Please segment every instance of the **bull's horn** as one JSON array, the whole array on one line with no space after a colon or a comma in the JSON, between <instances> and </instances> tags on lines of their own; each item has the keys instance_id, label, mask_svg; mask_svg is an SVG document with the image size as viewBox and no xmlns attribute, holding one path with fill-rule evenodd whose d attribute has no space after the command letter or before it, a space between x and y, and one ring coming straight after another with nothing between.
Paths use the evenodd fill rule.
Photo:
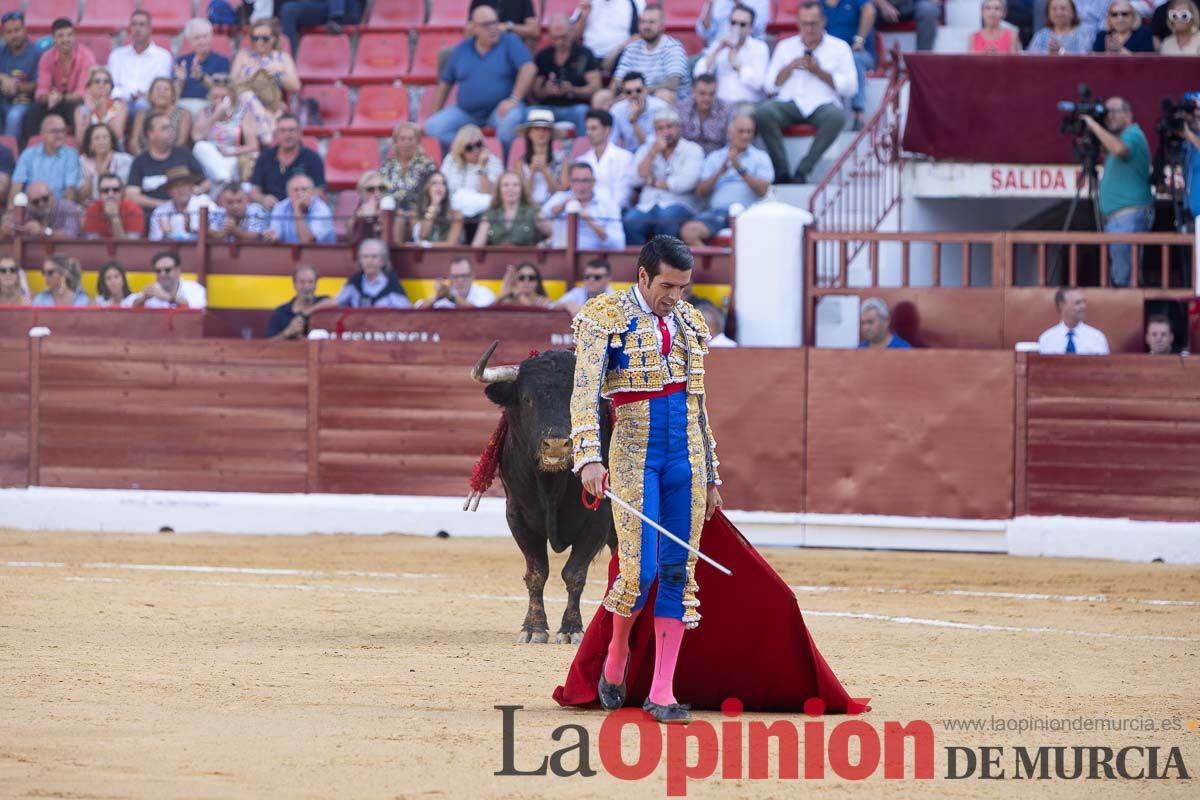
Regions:
<instances>
[{"instance_id":1,"label":"bull's horn","mask_svg":"<svg viewBox=\"0 0 1200 800\"><path fill-rule=\"evenodd\" d=\"M475 381L485 384L508 382L516 381L518 376L518 367L512 366L488 367L487 363L499 344L499 340L495 340L472 369L471 376Z\"/></svg>"}]
</instances>

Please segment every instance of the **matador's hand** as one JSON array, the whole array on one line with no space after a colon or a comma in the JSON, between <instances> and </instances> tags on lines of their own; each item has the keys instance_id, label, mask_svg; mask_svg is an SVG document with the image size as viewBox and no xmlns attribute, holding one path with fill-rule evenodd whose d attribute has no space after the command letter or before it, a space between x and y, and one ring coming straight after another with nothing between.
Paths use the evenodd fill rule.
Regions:
<instances>
[{"instance_id":1,"label":"matador's hand","mask_svg":"<svg viewBox=\"0 0 1200 800\"><path fill-rule=\"evenodd\" d=\"M584 488L594 497L603 497L604 487L607 477L607 471L603 464L599 462L593 462L584 466L581 471L580 475Z\"/></svg>"},{"instance_id":2,"label":"matador's hand","mask_svg":"<svg viewBox=\"0 0 1200 800\"><path fill-rule=\"evenodd\" d=\"M716 510L724 505L717 487L714 483L707 486L705 517L706 520L711 519Z\"/></svg>"}]
</instances>

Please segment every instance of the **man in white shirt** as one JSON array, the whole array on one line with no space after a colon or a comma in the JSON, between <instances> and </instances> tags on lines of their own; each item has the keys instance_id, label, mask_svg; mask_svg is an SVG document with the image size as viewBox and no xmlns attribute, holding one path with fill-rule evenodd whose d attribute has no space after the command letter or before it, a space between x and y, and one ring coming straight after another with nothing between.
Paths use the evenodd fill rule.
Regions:
<instances>
[{"instance_id":1,"label":"man in white shirt","mask_svg":"<svg viewBox=\"0 0 1200 800\"><path fill-rule=\"evenodd\" d=\"M610 198L595 191L596 180L590 164L575 161L568 170L570 189L553 194L542 206L541 214L552 222L551 247L562 248L567 245L567 228L572 200L579 205L576 246L578 250L620 250L625 248L626 239L618 206Z\"/></svg>"},{"instance_id":2,"label":"man in white shirt","mask_svg":"<svg viewBox=\"0 0 1200 800\"><path fill-rule=\"evenodd\" d=\"M431 307L437 309L466 309L490 306L496 301L496 294L486 287L474 282L475 275L470 259L463 257L459 257L450 262L448 280L439 280L436 286L435 295L431 302L423 300L418 303L417 307Z\"/></svg>"},{"instance_id":3,"label":"man in white shirt","mask_svg":"<svg viewBox=\"0 0 1200 800\"><path fill-rule=\"evenodd\" d=\"M602 61L604 73L612 71L623 49L637 38L639 16L646 7L646 0L581 0L579 7L570 17L572 39L579 40Z\"/></svg>"},{"instance_id":4,"label":"man in white shirt","mask_svg":"<svg viewBox=\"0 0 1200 800\"><path fill-rule=\"evenodd\" d=\"M131 114L149 107L147 94L151 84L156 78L164 77L169 79L173 77L173 60L169 51L153 43L151 38L152 30L150 13L138 9L131 16L129 26L130 43L113 50L109 56L108 67L114 83L112 97L129 102Z\"/></svg>"},{"instance_id":5,"label":"man in white shirt","mask_svg":"<svg viewBox=\"0 0 1200 800\"><path fill-rule=\"evenodd\" d=\"M800 36L788 38L777 45L769 64L765 83L766 91L775 94L777 99L763 104L753 113L758 131L774 166L777 183L804 183L821 156L832 144L847 121L842 99L851 97L857 89L857 70L851 48L846 42L826 34L823 4L807 2L796 11ZM783 142L782 129L795 123L816 126L817 131L810 149L792 175Z\"/></svg>"},{"instance_id":6,"label":"man in white shirt","mask_svg":"<svg viewBox=\"0 0 1200 800\"><path fill-rule=\"evenodd\" d=\"M560 308L575 316L586 302L594 297L615 291L610 287L612 265L603 258L595 258L588 261L584 267L582 284L569 290L557 300L549 304L553 308Z\"/></svg>"},{"instance_id":7,"label":"man in white shirt","mask_svg":"<svg viewBox=\"0 0 1200 800\"><path fill-rule=\"evenodd\" d=\"M746 8L751 14L753 23L752 28L752 36L762 40L766 35L766 30L771 14L772 3L768 0L710 0L705 3L694 30L704 39L706 45L712 45L721 37L729 32L732 16L739 6Z\"/></svg>"},{"instance_id":8,"label":"man in white shirt","mask_svg":"<svg viewBox=\"0 0 1200 800\"><path fill-rule=\"evenodd\" d=\"M1061 321L1041 334L1038 339L1039 353L1046 354L1108 355L1110 351L1106 337L1101 331L1084 323L1087 306L1082 290L1078 288L1064 287L1057 290L1054 298L1061 315Z\"/></svg>"},{"instance_id":9,"label":"man in white shirt","mask_svg":"<svg viewBox=\"0 0 1200 800\"><path fill-rule=\"evenodd\" d=\"M207 306L206 291L199 283L182 278L182 268L180 256L174 251L163 251L153 256L150 270L156 274L157 280L141 290L126 297L121 303L122 307L159 309L166 308L182 308L203 309Z\"/></svg>"},{"instance_id":10,"label":"man in white shirt","mask_svg":"<svg viewBox=\"0 0 1200 800\"><path fill-rule=\"evenodd\" d=\"M590 147L575 161L590 165L596 180L595 190L614 203L623 211L629 207L631 201L634 170L632 153L610 142L613 123L613 116L607 111L592 109L586 113L585 134Z\"/></svg>"},{"instance_id":11,"label":"man in white shirt","mask_svg":"<svg viewBox=\"0 0 1200 800\"><path fill-rule=\"evenodd\" d=\"M643 144L634 157L637 184L642 186L638 206L625 214L625 235L628 244L640 246L656 235L678 236L683 223L695 216L702 206L694 193L705 157L700 145L682 138L679 114L672 109L663 109L654 116L655 138Z\"/></svg>"},{"instance_id":12,"label":"man in white shirt","mask_svg":"<svg viewBox=\"0 0 1200 800\"><path fill-rule=\"evenodd\" d=\"M717 99L731 104L758 104L765 98L764 83L770 57L769 49L766 43L750 36L756 13L748 7L738 4L733 10L728 22L728 30L721 38L713 43L697 61L694 68L694 77L707 73L716 76L718 84Z\"/></svg>"}]
</instances>

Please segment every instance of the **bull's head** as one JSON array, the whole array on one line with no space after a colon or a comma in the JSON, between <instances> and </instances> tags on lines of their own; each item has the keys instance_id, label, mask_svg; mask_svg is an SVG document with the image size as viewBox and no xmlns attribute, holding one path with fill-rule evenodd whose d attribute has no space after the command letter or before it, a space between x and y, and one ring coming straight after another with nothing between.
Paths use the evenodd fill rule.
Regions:
<instances>
[{"instance_id":1,"label":"bull's head","mask_svg":"<svg viewBox=\"0 0 1200 800\"><path fill-rule=\"evenodd\" d=\"M519 366L488 367L488 362L500 342L494 341L471 371L472 379L487 385L485 392L490 400L506 409L509 431L505 446L525 451L534 460L539 471L549 473L569 471L573 462L569 405L573 381L574 355L565 351L552 351L527 359Z\"/></svg>"}]
</instances>

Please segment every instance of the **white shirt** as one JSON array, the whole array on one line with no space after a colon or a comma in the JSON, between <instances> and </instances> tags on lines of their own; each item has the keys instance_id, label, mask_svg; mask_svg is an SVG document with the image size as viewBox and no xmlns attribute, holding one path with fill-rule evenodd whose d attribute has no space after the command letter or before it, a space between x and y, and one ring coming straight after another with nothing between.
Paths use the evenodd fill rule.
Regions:
<instances>
[{"instance_id":1,"label":"white shirt","mask_svg":"<svg viewBox=\"0 0 1200 800\"><path fill-rule=\"evenodd\" d=\"M1081 355L1108 355L1110 351L1106 337L1101 331L1080 321L1074 328L1075 353ZM1066 354L1068 339L1067 334L1069 329L1062 321L1041 334L1038 339L1039 350L1040 354Z\"/></svg>"},{"instance_id":2,"label":"white shirt","mask_svg":"<svg viewBox=\"0 0 1200 800\"><path fill-rule=\"evenodd\" d=\"M633 295L637 303L644 312L653 316L657 316L649 306L640 293L639 287L635 284L632 288ZM675 314L672 313L663 318L673 343L677 334L677 325ZM653 325L656 340L661 351L663 340L662 334L656 320Z\"/></svg>"},{"instance_id":3,"label":"white shirt","mask_svg":"<svg viewBox=\"0 0 1200 800\"><path fill-rule=\"evenodd\" d=\"M631 201L632 189L636 168L633 161L633 153L607 141L602 157L597 158L594 147L590 147L576 161L589 164L592 168L596 180L595 191L601 192L622 209L627 209Z\"/></svg>"},{"instance_id":4,"label":"white shirt","mask_svg":"<svg viewBox=\"0 0 1200 800\"><path fill-rule=\"evenodd\" d=\"M584 27L583 43L598 59L603 59L610 53L623 45L632 36L634 5L639 15L645 10L646 0L592 0L590 13ZM569 18L573 24L579 17L581 12L577 9Z\"/></svg>"},{"instance_id":5,"label":"white shirt","mask_svg":"<svg viewBox=\"0 0 1200 800\"><path fill-rule=\"evenodd\" d=\"M181 278L176 294L186 300L188 307L194 309L207 307L206 289L196 282ZM174 305L164 300L154 297L148 297L144 303L144 308L162 309L175 307ZM143 292L136 292L125 298L121 303L121 307L131 307L143 296Z\"/></svg>"},{"instance_id":6,"label":"white shirt","mask_svg":"<svg viewBox=\"0 0 1200 800\"><path fill-rule=\"evenodd\" d=\"M804 56L806 48L800 35L780 41L771 57L765 81L765 91L776 95L776 99L786 101L791 99L806 117L821 106L831 103L841 105L843 97L850 98L857 89L857 74L852 51L847 43L826 33L817 47L812 50L820 68L832 76L836 90L809 71L798 68L792 71L786 82L781 86L775 86L779 73L791 62Z\"/></svg>"},{"instance_id":7,"label":"white shirt","mask_svg":"<svg viewBox=\"0 0 1200 800\"><path fill-rule=\"evenodd\" d=\"M732 50L726 47L716 58L711 68L707 68L709 55L721 44L718 40L696 62L693 73L696 78L709 71L717 78L717 98L731 104L760 102L765 98L764 86L770 55L768 45L759 39L747 38L736 53L736 65L731 63Z\"/></svg>"},{"instance_id":8,"label":"white shirt","mask_svg":"<svg viewBox=\"0 0 1200 800\"><path fill-rule=\"evenodd\" d=\"M715 347L720 348L734 348L738 347L738 344L723 333L720 333L711 337L707 343L710 349Z\"/></svg>"},{"instance_id":9,"label":"white shirt","mask_svg":"<svg viewBox=\"0 0 1200 800\"><path fill-rule=\"evenodd\" d=\"M703 207L694 192L706 156L700 145L681 138L675 146L669 159L665 159L661 153L655 156L652 163L652 177L654 181L665 179L668 188L664 189L644 184L635 168L647 156L654 145L654 139L649 139L642 145L634 156L635 180L642 188L637 209L647 212L657 206L682 205L695 214Z\"/></svg>"},{"instance_id":10,"label":"white shirt","mask_svg":"<svg viewBox=\"0 0 1200 800\"><path fill-rule=\"evenodd\" d=\"M467 303L477 308L489 306L495 303L497 298L494 292L477 282L473 282L466 298ZM432 308L457 308L456 304L450 298L442 298L432 303Z\"/></svg>"},{"instance_id":11,"label":"white shirt","mask_svg":"<svg viewBox=\"0 0 1200 800\"><path fill-rule=\"evenodd\" d=\"M558 308L564 306L568 302L581 307L589 298L590 300L586 286L581 285L573 288L564 293L559 299L550 303L550 308ZM609 287L601 294L613 294L616 290Z\"/></svg>"},{"instance_id":12,"label":"white shirt","mask_svg":"<svg viewBox=\"0 0 1200 800\"><path fill-rule=\"evenodd\" d=\"M168 200L155 208L151 215L148 225L148 240L155 241L166 239L179 240L196 239L200 224L199 210L203 207L209 208L209 221L210 229L218 228L223 224L225 216L224 210L216 206L206 194L194 194L189 200L184 213L175 210L173 201ZM168 219L171 229L169 234L163 231L161 220Z\"/></svg>"},{"instance_id":13,"label":"white shirt","mask_svg":"<svg viewBox=\"0 0 1200 800\"><path fill-rule=\"evenodd\" d=\"M161 77L173 78L173 60L170 52L151 42L148 47L138 54L131 43L112 50L107 65L114 83L112 97L128 101L135 95L145 95L154 79Z\"/></svg>"},{"instance_id":14,"label":"white shirt","mask_svg":"<svg viewBox=\"0 0 1200 800\"><path fill-rule=\"evenodd\" d=\"M621 250L625 248L626 242L620 209L606 194L594 192L591 200L583 208L604 231L604 239L600 238L592 226L580 220L577 229L576 247L580 250ZM552 225L551 246L557 248L566 247L568 215L565 207L560 211L556 208L569 202L575 196L569 188L552 195L541 207L541 215L550 220Z\"/></svg>"}]
</instances>

